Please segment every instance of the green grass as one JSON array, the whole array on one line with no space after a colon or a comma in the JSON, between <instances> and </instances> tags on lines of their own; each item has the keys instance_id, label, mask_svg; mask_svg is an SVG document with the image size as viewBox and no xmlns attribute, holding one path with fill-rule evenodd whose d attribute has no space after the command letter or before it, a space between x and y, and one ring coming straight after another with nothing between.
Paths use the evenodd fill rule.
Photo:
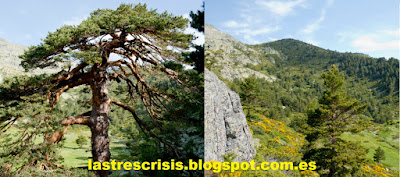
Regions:
<instances>
[{"instance_id":1,"label":"green grass","mask_svg":"<svg viewBox=\"0 0 400 177\"><path fill-rule=\"evenodd\" d=\"M92 156L91 151L90 139L91 133L89 128L85 126L77 126L73 129L70 129L64 136L65 139L63 148L59 149L60 154L64 159L63 165L70 168L88 166L88 159ZM111 159L120 160L125 160L130 159L129 153L126 149L125 141L123 138L119 137L110 136L111 144L110 142ZM75 141L79 135L83 135L88 138L88 143L81 148L77 145Z\"/></svg>"},{"instance_id":2,"label":"green grass","mask_svg":"<svg viewBox=\"0 0 400 177\"><path fill-rule=\"evenodd\" d=\"M399 148L399 120L395 120L392 125L387 125L382 127L378 135L384 139L387 143L392 144L390 145Z\"/></svg>"},{"instance_id":3,"label":"green grass","mask_svg":"<svg viewBox=\"0 0 400 177\"><path fill-rule=\"evenodd\" d=\"M399 170L399 153L398 149L395 148L389 145L389 144L382 140L382 138L370 132L365 132L365 131L357 134L345 133L341 136L344 140L356 142L360 142L362 146L368 149L367 158L373 160L373 156L377 148L380 147L384 150L385 154L385 160L383 160L383 164L393 169Z\"/></svg>"},{"instance_id":4,"label":"green grass","mask_svg":"<svg viewBox=\"0 0 400 177\"><path fill-rule=\"evenodd\" d=\"M81 170L85 171L85 168L81 169L73 169L79 167L88 167L88 159L91 158L91 149L90 138L91 134L90 130L87 126L79 125L74 125L73 128L69 128L69 129L62 139L65 139L61 142L63 146L57 149L58 153L64 158L63 162L60 164L66 167L65 171L71 170L75 172ZM119 137L111 136L110 134L110 142L111 160L123 161L128 160L126 161L136 160L138 157L131 156L126 146L126 139L120 135ZM3 138L8 135L10 136L12 140L16 140L22 132L22 130L15 127L11 127L3 136ZM113 171L111 176L130 176L142 173L139 171L131 171L117 170ZM75 140L81 135L82 135L88 138L88 142L80 149ZM42 143L44 138L39 136L35 140L36 143ZM80 174L79 172L75 174ZM0 147L0 151L2 150ZM66 172L66 174L70 172Z\"/></svg>"},{"instance_id":5,"label":"green grass","mask_svg":"<svg viewBox=\"0 0 400 177\"><path fill-rule=\"evenodd\" d=\"M57 150L64 159L63 165L68 168L83 167L88 165L88 160L91 156L91 149L90 138L91 134L90 130L87 126L79 125L74 125L74 128L70 128L64 136L64 141L62 141L63 147ZM111 159L120 160L131 160L135 158L131 156L126 148L125 139L121 137L110 136L111 144L110 142ZM11 137L14 141L21 134L21 130L12 126L5 134L4 136L8 135L12 135ZM81 148L76 144L76 140L79 135L83 135L88 138L88 143ZM44 141L42 137L37 137L35 140L36 143L40 143Z\"/></svg>"},{"instance_id":6,"label":"green grass","mask_svg":"<svg viewBox=\"0 0 400 177\"><path fill-rule=\"evenodd\" d=\"M70 168L83 166L87 166L88 164L88 158L92 156L90 151L86 152L86 150L90 150L90 130L88 127L84 126L80 126L78 127L73 129L69 129L67 132L64 136L65 140L63 141L64 145L63 148L59 149L58 150L60 154L64 159L63 165ZM88 138L88 143L81 148L77 145L75 141L78 137L79 135L83 135Z\"/></svg>"}]
</instances>

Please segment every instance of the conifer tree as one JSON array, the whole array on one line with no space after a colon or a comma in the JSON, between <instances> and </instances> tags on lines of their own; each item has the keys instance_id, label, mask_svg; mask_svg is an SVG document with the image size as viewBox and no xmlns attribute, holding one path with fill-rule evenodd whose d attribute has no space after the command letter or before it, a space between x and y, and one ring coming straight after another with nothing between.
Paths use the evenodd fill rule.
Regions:
<instances>
[{"instance_id":1,"label":"conifer tree","mask_svg":"<svg viewBox=\"0 0 400 177\"><path fill-rule=\"evenodd\" d=\"M7 80L0 89L1 129L6 130L21 117L30 117L30 125L13 146L22 148L10 149L1 156L22 156L23 150L30 150L30 154L37 153L37 157L23 159L22 163L32 166L38 164L42 167L49 168L55 164L51 157L53 151L48 150L40 151L61 140L67 128L60 129L60 125L70 126L76 124L87 125L91 130L91 140L93 161L105 162L110 160L109 140L109 113L112 105L118 106L131 113L133 118L138 124L140 128L151 136L158 139L166 146L172 149L177 154L181 156L181 152L155 134L148 125L139 118L133 106L125 102L130 98L140 98L148 113L152 123L157 127L161 109L170 109L172 95L160 92L150 86L143 76L147 74L157 77L162 73L176 83L182 83L177 77L177 73L165 65L169 62L185 62L180 52L188 48L193 36L182 33L188 24L188 20L180 16L174 16L166 12L159 13L154 10L148 9L146 5L139 4L135 5L122 4L116 10L108 9L99 9L91 13L88 18L78 25L66 25L48 34L41 44L29 47L21 57L21 66L27 71L37 68L43 68L62 65L66 66L57 74L15 78ZM90 101L91 110L77 115L73 115L58 122L54 107L63 93L70 89L82 85L90 86L92 97ZM107 85L112 80L126 83L128 91L126 100L116 100L110 97ZM45 136L46 141L39 145L32 143L34 138L41 134ZM108 176L109 171L97 171L99 176ZM53 127L58 125L58 130Z\"/></svg>"},{"instance_id":2,"label":"conifer tree","mask_svg":"<svg viewBox=\"0 0 400 177\"><path fill-rule=\"evenodd\" d=\"M173 111L165 111L162 117L164 121L159 123L164 131L158 133L160 137L174 145L177 149L181 149L186 155L178 158L173 151L166 151L166 148L158 146L159 142L153 138L142 135L134 138L127 143L127 148L130 152L140 154L139 161L156 161L160 159L163 161L169 161L172 159L183 162L184 165L189 165L189 160L197 161L204 158L204 109L204 65L200 65L204 63L204 44L193 46L195 50L187 53L182 54L187 62L195 67L192 69L186 69L180 72L178 76L183 83L182 85L168 85L160 86L160 89L165 89L169 93L176 95L173 100L180 103ZM157 170L151 171L142 171L145 176L158 176L162 177L179 176L204 176L203 170L186 170L178 171L174 170L162 171ZM192 20L190 25L204 35L204 9L196 12L191 11L190 16ZM183 68L179 63L170 63L168 67ZM155 127L154 132L160 132ZM143 140L138 140L140 138Z\"/></svg>"},{"instance_id":3,"label":"conifer tree","mask_svg":"<svg viewBox=\"0 0 400 177\"><path fill-rule=\"evenodd\" d=\"M383 160L385 159L385 154L383 150L382 151L381 147L378 147L375 152L374 157L373 157L375 162L379 163Z\"/></svg>"},{"instance_id":4,"label":"conifer tree","mask_svg":"<svg viewBox=\"0 0 400 177\"><path fill-rule=\"evenodd\" d=\"M363 113L366 109L366 105L360 105L359 101L351 98L347 93L344 84L344 79L335 65L332 65L331 69L323 74L322 77L326 88L322 97L319 101L319 107L315 110L310 112L308 117L307 124L312 128L307 134L306 138L310 143L306 150L304 157L307 160L316 162L321 174L328 176L339 176L355 172L365 160L365 155L367 151L358 144L344 141L339 137L345 132L357 132L363 130L363 125L361 120L357 119L356 115Z\"/></svg>"}]
</instances>

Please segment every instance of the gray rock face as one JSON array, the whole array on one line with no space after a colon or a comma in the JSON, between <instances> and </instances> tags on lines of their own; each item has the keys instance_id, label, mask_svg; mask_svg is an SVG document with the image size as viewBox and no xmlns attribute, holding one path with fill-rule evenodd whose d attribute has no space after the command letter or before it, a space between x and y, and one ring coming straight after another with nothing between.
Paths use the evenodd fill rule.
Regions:
<instances>
[{"instance_id":1,"label":"gray rock face","mask_svg":"<svg viewBox=\"0 0 400 177\"><path fill-rule=\"evenodd\" d=\"M218 30L211 25L205 24L205 37L206 43L205 47L206 59L206 63L211 61L215 62L212 68L208 68L214 71L218 71L220 76L225 79L231 81L236 78L241 79L253 76L264 79L268 81L272 82L277 79L273 76L271 76L251 69L246 65L257 65L263 63L270 63L272 66L275 61L273 57L265 57L272 54L277 56L282 57L278 52L268 47L264 47L261 49L254 46L247 45L243 43L229 35Z\"/></svg>"},{"instance_id":2,"label":"gray rock face","mask_svg":"<svg viewBox=\"0 0 400 177\"><path fill-rule=\"evenodd\" d=\"M19 65L21 61L21 60L18 56L23 54L25 50L29 49L26 46L9 42L7 40L0 38L0 83L7 77L11 77L19 75L33 75L45 73L53 73L57 72L61 69L59 68L54 68L36 69L29 72L24 72L24 69Z\"/></svg>"},{"instance_id":3,"label":"gray rock face","mask_svg":"<svg viewBox=\"0 0 400 177\"><path fill-rule=\"evenodd\" d=\"M4 39L0 38L0 81L1 83L4 77L9 77L14 76L19 74L17 73L22 73L23 71L22 67L19 67L19 64L22 60L17 57L22 54L23 54L24 50L28 48L27 47L22 45L14 44L9 42Z\"/></svg>"},{"instance_id":4,"label":"gray rock face","mask_svg":"<svg viewBox=\"0 0 400 177\"><path fill-rule=\"evenodd\" d=\"M215 74L206 69L205 72L205 135L204 139L205 143L205 161L224 161L224 158L220 155L226 155L233 152L237 156L235 160L240 162L245 161L251 161L256 153L253 143L252 135L248 127L245 115L242 109L242 106L238 94L232 91L221 81L218 78Z\"/></svg>"}]
</instances>

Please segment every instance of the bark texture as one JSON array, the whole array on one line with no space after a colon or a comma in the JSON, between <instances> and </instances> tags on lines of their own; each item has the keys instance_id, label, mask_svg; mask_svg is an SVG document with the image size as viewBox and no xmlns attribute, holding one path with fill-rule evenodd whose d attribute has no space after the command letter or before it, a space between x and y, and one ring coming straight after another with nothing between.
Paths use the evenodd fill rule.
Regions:
<instances>
[{"instance_id":1,"label":"bark texture","mask_svg":"<svg viewBox=\"0 0 400 177\"><path fill-rule=\"evenodd\" d=\"M110 155L109 144L110 142L108 133L109 125L109 121L108 117L110 110L111 99L108 93L107 86L107 74L105 68L99 68L97 72L93 73L94 75L94 79L91 84L92 96L92 111L90 117L90 127L92 135L91 139L92 143L92 156L94 162L106 162L110 161ZM109 175L109 171L97 171L98 175L102 177Z\"/></svg>"}]
</instances>

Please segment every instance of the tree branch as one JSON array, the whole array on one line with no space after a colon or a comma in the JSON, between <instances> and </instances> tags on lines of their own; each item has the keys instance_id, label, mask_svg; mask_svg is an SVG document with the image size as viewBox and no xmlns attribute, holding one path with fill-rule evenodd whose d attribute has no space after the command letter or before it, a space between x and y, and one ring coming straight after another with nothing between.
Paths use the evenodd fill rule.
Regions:
<instances>
[{"instance_id":1,"label":"tree branch","mask_svg":"<svg viewBox=\"0 0 400 177\"><path fill-rule=\"evenodd\" d=\"M56 90L54 91L49 91L47 96L47 100L50 104L50 106L51 106L57 103L61 94L68 90L68 89L81 85L89 83L89 82L91 79L91 73L84 73L74 76L68 80L65 80L65 82L58 82L60 83L56 86ZM53 96L54 94L54 98L53 98L50 103L51 96Z\"/></svg>"},{"instance_id":2,"label":"tree branch","mask_svg":"<svg viewBox=\"0 0 400 177\"><path fill-rule=\"evenodd\" d=\"M115 100L111 100L111 104L112 103L130 112L134 118L135 120L139 125L139 126L145 134L144 130L145 130L154 138L158 139L158 140L172 149L178 157L183 156L184 156L184 154L169 143L160 138L159 136L149 129L149 128L137 115L135 109L126 104Z\"/></svg>"},{"instance_id":3,"label":"tree branch","mask_svg":"<svg viewBox=\"0 0 400 177\"><path fill-rule=\"evenodd\" d=\"M90 116L91 112L91 111L82 114L75 117L71 116L66 119L62 120L61 123L62 125L66 125L66 126L62 131L58 130L53 133L53 134L46 137L46 141L53 143L57 143L61 140L63 136L67 131L70 126L71 125L78 124L85 125L89 125L90 121L89 117L86 116Z\"/></svg>"}]
</instances>

